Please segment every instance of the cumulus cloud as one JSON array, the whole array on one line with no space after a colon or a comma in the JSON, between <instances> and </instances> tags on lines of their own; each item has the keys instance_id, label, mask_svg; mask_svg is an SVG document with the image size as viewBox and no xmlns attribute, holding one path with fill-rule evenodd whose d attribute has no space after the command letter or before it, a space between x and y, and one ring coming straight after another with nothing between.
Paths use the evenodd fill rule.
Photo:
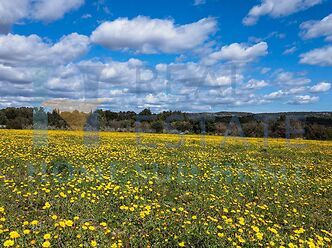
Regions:
<instances>
[{"instance_id":1,"label":"cumulus cloud","mask_svg":"<svg viewBox=\"0 0 332 248\"><path fill-rule=\"evenodd\" d=\"M303 38L308 39L324 36L325 36L327 41L332 41L332 14L331 14L318 21L314 20L308 21L301 24L300 27L302 30L301 34Z\"/></svg>"},{"instance_id":2,"label":"cumulus cloud","mask_svg":"<svg viewBox=\"0 0 332 248\"><path fill-rule=\"evenodd\" d=\"M331 83L321 82L317 84L312 86L300 86L288 88L281 89L265 95L264 96L263 98L267 100L276 100L285 98L300 94L316 93L320 93L328 91L331 87ZM315 96L314 97L307 95L303 95L299 96L296 96L292 98L293 99L287 103L299 104L302 103L302 104L314 102L319 100L319 98Z\"/></svg>"},{"instance_id":3,"label":"cumulus cloud","mask_svg":"<svg viewBox=\"0 0 332 248\"><path fill-rule=\"evenodd\" d=\"M251 89L256 90L261 89L269 85L268 84L265 80L261 80L251 79L242 87L245 89Z\"/></svg>"},{"instance_id":4,"label":"cumulus cloud","mask_svg":"<svg viewBox=\"0 0 332 248\"><path fill-rule=\"evenodd\" d=\"M8 32L11 25L15 23L19 20L25 18L29 19L40 20L50 22L61 18L67 13L73 10L78 8L84 4L84 0L2 0L0 3L0 33Z\"/></svg>"},{"instance_id":5,"label":"cumulus cloud","mask_svg":"<svg viewBox=\"0 0 332 248\"><path fill-rule=\"evenodd\" d=\"M157 53L161 52L166 53L175 53L192 49L202 45L208 38L212 34L216 31L216 20L212 18L206 18L202 19L197 22L184 25L176 25L173 20L153 19L143 16L139 16L130 20L127 18L120 18L110 22L103 22L92 34L90 39L94 42L110 49L119 50L133 50L140 53Z\"/></svg>"},{"instance_id":6,"label":"cumulus cloud","mask_svg":"<svg viewBox=\"0 0 332 248\"><path fill-rule=\"evenodd\" d=\"M219 61L226 61L242 63L250 62L258 58L259 57L266 55L268 52L268 46L266 42L260 42L256 44L251 46L250 46L246 44L234 43L230 45L226 46L223 46L219 51L211 53L208 57L203 60L205 63L209 64L213 64Z\"/></svg>"},{"instance_id":7,"label":"cumulus cloud","mask_svg":"<svg viewBox=\"0 0 332 248\"><path fill-rule=\"evenodd\" d=\"M33 7L32 5L31 17L38 20L47 21L47 22L56 20L61 18L65 15L64 14L73 10L77 9L84 4L84 0L37 0L32 2Z\"/></svg>"},{"instance_id":8,"label":"cumulus cloud","mask_svg":"<svg viewBox=\"0 0 332 248\"><path fill-rule=\"evenodd\" d=\"M326 92L330 90L331 86L331 84L326 82L321 82L315 85L310 88L310 92L315 93Z\"/></svg>"},{"instance_id":9,"label":"cumulus cloud","mask_svg":"<svg viewBox=\"0 0 332 248\"><path fill-rule=\"evenodd\" d=\"M321 3L324 0L261 0L261 4L255 6L250 10L248 14L243 20L243 25L252 25L256 24L259 18L266 15L270 16L273 18L277 18L285 16L304 10Z\"/></svg>"},{"instance_id":10,"label":"cumulus cloud","mask_svg":"<svg viewBox=\"0 0 332 248\"><path fill-rule=\"evenodd\" d=\"M30 71L25 68L16 67L8 66L10 65L5 65L0 63L0 81L6 82L10 82L14 84L22 84L29 83L31 78L31 76Z\"/></svg>"},{"instance_id":11,"label":"cumulus cloud","mask_svg":"<svg viewBox=\"0 0 332 248\"><path fill-rule=\"evenodd\" d=\"M319 101L319 97L317 96L303 95L299 95L301 96L296 96L291 100L287 103L296 105L301 104L310 104L315 103Z\"/></svg>"},{"instance_id":12,"label":"cumulus cloud","mask_svg":"<svg viewBox=\"0 0 332 248\"><path fill-rule=\"evenodd\" d=\"M35 35L26 36L9 34L7 35L0 35L0 62L14 64L44 65L49 64L58 64L67 63L74 60L87 52L89 45L89 38L83 35L80 35L76 33L71 34L63 37L57 43L53 44L45 42L39 36Z\"/></svg>"},{"instance_id":13,"label":"cumulus cloud","mask_svg":"<svg viewBox=\"0 0 332 248\"><path fill-rule=\"evenodd\" d=\"M289 72L285 71L281 70L283 71L278 71L274 74L276 74L275 82L280 85L288 87L289 86L300 86L308 84L312 81L311 80L305 77L295 75L293 72Z\"/></svg>"},{"instance_id":14,"label":"cumulus cloud","mask_svg":"<svg viewBox=\"0 0 332 248\"><path fill-rule=\"evenodd\" d=\"M300 63L305 64L323 66L331 66L332 64L332 46L330 45L331 46L327 46L320 48L315 49L308 52L300 55Z\"/></svg>"},{"instance_id":15,"label":"cumulus cloud","mask_svg":"<svg viewBox=\"0 0 332 248\"><path fill-rule=\"evenodd\" d=\"M264 98L270 100L274 100L282 98L286 96L287 94L286 92L282 90L279 90L268 94L264 96Z\"/></svg>"},{"instance_id":16,"label":"cumulus cloud","mask_svg":"<svg viewBox=\"0 0 332 248\"><path fill-rule=\"evenodd\" d=\"M26 16L28 12L29 1L27 0L4 0L0 1L0 34L2 30L3 31L8 31L9 27L18 20Z\"/></svg>"},{"instance_id":17,"label":"cumulus cloud","mask_svg":"<svg viewBox=\"0 0 332 248\"><path fill-rule=\"evenodd\" d=\"M184 63L158 64L155 68L147 66L144 62L136 59L121 62L111 60L104 62L96 60L89 60L66 64L53 65L40 83L36 85L34 75L28 75L33 67L13 67L0 65L0 85L6 89L10 89L10 92L2 90L0 94L7 98L2 98L1 106L8 106L10 100L12 105L23 105L30 106L36 101L42 102L51 99L70 99L74 100L85 99L98 99L102 102L100 107L111 108L118 110L134 110L144 107L150 107L156 111L178 108L189 111L210 110L217 106L237 106L245 104L258 104L262 103L258 96L240 91L236 91L231 87L233 77L230 72L218 67L210 68L192 62ZM243 75L239 74L235 76L240 83L243 79ZM261 85L261 83L251 81L252 84ZM16 97L14 102L11 97ZM19 81L25 79L26 81Z\"/></svg>"},{"instance_id":18,"label":"cumulus cloud","mask_svg":"<svg viewBox=\"0 0 332 248\"><path fill-rule=\"evenodd\" d=\"M216 87L224 87L229 86L236 83L241 83L243 79L243 76L239 70L236 74L229 68L223 66L211 67L203 65L199 63L189 62L185 63L181 63L159 64L156 67L157 71L163 72L165 77L173 85L185 85L191 87L204 87L209 86ZM235 80L237 82L232 82Z\"/></svg>"}]
</instances>

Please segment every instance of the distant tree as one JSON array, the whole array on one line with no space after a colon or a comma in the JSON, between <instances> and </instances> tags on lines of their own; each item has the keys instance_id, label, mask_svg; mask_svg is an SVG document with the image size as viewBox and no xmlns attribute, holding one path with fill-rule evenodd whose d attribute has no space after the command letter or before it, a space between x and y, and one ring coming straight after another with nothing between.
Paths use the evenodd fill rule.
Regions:
<instances>
[{"instance_id":1,"label":"distant tree","mask_svg":"<svg viewBox=\"0 0 332 248\"><path fill-rule=\"evenodd\" d=\"M164 126L163 128L163 122L161 121L155 121L151 123L151 127L154 131L155 129L155 132L160 133L164 132L163 131Z\"/></svg>"},{"instance_id":2,"label":"distant tree","mask_svg":"<svg viewBox=\"0 0 332 248\"><path fill-rule=\"evenodd\" d=\"M152 115L152 113L150 109L145 108L145 109L140 112L139 115L144 116L148 116Z\"/></svg>"},{"instance_id":3,"label":"distant tree","mask_svg":"<svg viewBox=\"0 0 332 248\"><path fill-rule=\"evenodd\" d=\"M8 121L7 117L6 116L3 112L0 112L0 125L7 125Z\"/></svg>"},{"instance_id":4,"label":"distant tree","mask_svg":"<svg viewBox=\"0 0 332 248\"><path fill-rule=\"evenodd\" d=\"M27 119L26 119L22 117L17 117L14 119L9 120L7 124L7 128L12 129L21 129L25 128L29 124Z\"/></svg>"},{"instance_id":5,"label":"distant tree","mask_svg":"<svg viewBox=\"0 0 332 248\"><path fill-rule=\"evenodd\" d=\"M157 114L153 114L150 109L146 108L138 114L133 111L125 111L115 112L100 109L90 113L85 113L77 111L69 112L61 112L56 109L50 113L41 108L30 108L24 107L18 108L10 107L5 109L0 109L0 125L6 125L7 128L18 129L30 128L73 129L79 129L88 128L90 130L107 130L112 129L118 131L132 131L136 128L144 132L172 132L176 130L181 132L201 134L203 130L208 134L224 134L229 127L228 135L239 136L240 135L237 125L231 122L233 113L229 112L222 112L214 114L190 113L183 113L179 111L165 111ZM294 130L305 129L304 135L299 135L291 134L291 138L295 138L299 137L309 139L332 140L332 112L320 113L311 112L313 113L293 113L257 114L243 113L239 115L239 121L245 136L252 137L264 137L264 130L263 119L269 116L268 129L268 133L269 137L274 137L285 138L288 128L293 128ZM305 116L305 121L295 118L290 120L290 127L286 124L287 116Z\"/></svg>"}]
</instances>

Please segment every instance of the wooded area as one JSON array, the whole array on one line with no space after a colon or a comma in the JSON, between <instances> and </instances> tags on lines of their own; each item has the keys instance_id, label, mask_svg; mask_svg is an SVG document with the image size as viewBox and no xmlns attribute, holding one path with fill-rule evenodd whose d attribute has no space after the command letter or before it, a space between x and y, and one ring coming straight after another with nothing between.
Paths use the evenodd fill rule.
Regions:
<instances>
[{"instance_id":1,"label":"wooded area","mask_svg":"<svg viewBox=\"0 0 332 248\"><path fill-rule=\"evenodd\" d=\"M188 113L177 111L166 111L156 114L152 113L149 109L145 109L138 114L132 111L122 112L113 112L109 110L97 110L92 113L84 113L76 110L72 112L61 112L57 109L47 113L43 108L8 108L0 110L0 127L10 129L26 129L41 128L71 130L94 130L107 131L171 133L198 134L210 134L253 137L264 137L264 135L269 137L282 138L288 137L309 139L328 140L332 140L332 112L310 112L266 113L258 114L239 112L199 113Z\"/></svg>"}]
</instances>

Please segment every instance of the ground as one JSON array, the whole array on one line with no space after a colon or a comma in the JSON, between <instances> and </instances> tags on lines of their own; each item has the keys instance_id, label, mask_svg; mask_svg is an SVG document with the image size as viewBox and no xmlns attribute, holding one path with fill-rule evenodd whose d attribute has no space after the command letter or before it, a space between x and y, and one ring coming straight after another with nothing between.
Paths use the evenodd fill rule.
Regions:
<instances>
[{"instance_id":1,"label":"ground","mask_svg":"<svg viewBox=\"0 0 332 248\"><path fill-rule=\"evenodd\" d=\"M331 192L332 182L332 142L274 139L235 138L215 136L120 133L85 133L74 131L50 131L46 132L23 130L18 131L0 130L0 244L7 247L181 247L330 247L332 236L332 196Z\"/></svg>"}]
</instances>

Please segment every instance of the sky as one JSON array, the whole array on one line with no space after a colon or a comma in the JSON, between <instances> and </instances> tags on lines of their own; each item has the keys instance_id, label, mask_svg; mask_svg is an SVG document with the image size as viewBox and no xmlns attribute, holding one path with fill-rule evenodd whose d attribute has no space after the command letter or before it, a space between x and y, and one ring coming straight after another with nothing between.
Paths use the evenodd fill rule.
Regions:
<instances>
[{"instance_id":1,"label":"sky","mask_svg":"<svg viewBox=\"0 0 332 248\"><path fill-rule=\"evenodd\" d=\"M332 0L184 0L178 1L164 0L0 0L0 108L26 106L54 106L62 108L91 104L97 108L108 109L115 111L139 111L148 107L154 112L173 110L196 112L238 111L253 112L316 111L332 111Z\"/></svg>"}]
</instances>

